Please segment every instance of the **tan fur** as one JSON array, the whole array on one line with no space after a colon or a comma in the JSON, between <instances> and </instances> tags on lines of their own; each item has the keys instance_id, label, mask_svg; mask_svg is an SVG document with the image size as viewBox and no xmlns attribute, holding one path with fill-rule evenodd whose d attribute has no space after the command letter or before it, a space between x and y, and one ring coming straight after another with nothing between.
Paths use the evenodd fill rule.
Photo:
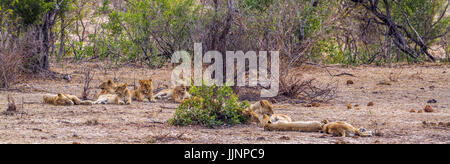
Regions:
<instances>
[{"instance_id":1,"label":"tan fur","mask_svg":"<svg viewBox=\"0 0 450 164\"><path fill-rule=\"evenodd\" d=\"M133 100L142 101L146 98L150 101L148 102L155 102L155 98L153 97L153 93L152 80L140 80L139 83L140 85L138 89L133 91L131 91L132 98Z\"/></svg>"},{"instance_id":2,"label":"tan fur","mask_svg":"<svg viewBox=\"0 0 450 164\"><path fill-rule=\"evenodd\" d=\"M253 111L249 111L245 110L243 113L243 115L247 118L247 122L249 123L253 123L259 125L261 125L259 124L263 121L261 121L259 116L254 112Z\"/></svg>"},{"instance_id":3,"label":"tan fur","mask_svg":"<svg viewBox=\"0 0 450 164\"><path fill-rule=\"evenodd\" d=\"M264 114L262 119L261 120L260 126L263 127L267 124L269 123L284 122L288 122L286 123L292 122L292 120L289 116L282 114L274 114L271 116L267 116L269 115Z\"/></svg>"},{"instance_id":4,"label":"tan fur","mask_svg":"<svg viewBox=\"0 0 450 164\"><path fill-rule=\"evenodd\" d=\"M191 96L189 93L186 85L182 84L181 86L176 86L169 89L167 89L163 90L155 95L155 98L160 99L169 99L173 100L177 103L181 103L186 99L190 98Z\"/></svg>"},{"instance_id":5,"label":"tan fur","mask_svg":"<svg viewBox=\"0 0 450 164\"><path fill-rule=\"evenodd\" d=\"M289 116L282 114L273 114L270 118L271 121L274 122L280 122L278 121L287 122L292 122L292 120Z\"/></svg>"},{"instance_id":6,"label":"tan fur","mask_svg":"<svg viewBox=\"0 0 450 164\"><path fill-rule=\"evenodd\" d=\"M324 124L321 129L323 133L324 132L328 134L336 135L344 137L348 136L352 136L357 135L363 137L368 137L373 136L369 133L365 132L361 132L360 130L345 122L336 122L328 123L327 119L326 121L323 122L327 124Z\"/></svg>"},{"instance_id":7,"label":"tan fur","mask_svg":"<svg viewBox=\"0 0 450 164\"><path fill-rule=\"evenodd\" d=\"M274 114L273 107L267 100L263 100L258 102L254 104L253 104L248 108L246 110L255 112L257 114L261 115L266 114L270 116Z\"/></svg>"},{"instance_id":8,"label":"tan fur","mask_svg":"<svg viewBox=\"0 0 450 164\"><path fill-rule=\"evenodd\" d=\"M289 131L308 132L319 132L321 129L322 125L323 124L317 121L307 121L287 122L279 121L273 123L269 121L269 123L266 123L264 126L264 130L267 131Z\"/></svg>"},{"instance_id":9,"label":"tan fur","mask_svg":"<svg viewBox=\"0 0 450 164\"><path fill-rule=\"evenodd\" d=\"M132 100L131 92L130 91L127 87L128 87L128 84L124 83L126 84L122 84L116 87L115 92L115 94L106 94L99 96L98 100L95 102L93 103L96 104L112 104L123 105L127 105L131 104Z\"/></svg>"},{"instance_id":10,"label":"tan fur","mask_svg":"<svg viewBox=\"0 0 450 164\"><path fill-rule=\"evenodd\" d=\"M73 95L63 94L59 94L55 95L46 95L43 97L44 103L49 104L60 106L64 106L81 105L90 105L94 104L90 101L83 101L81 100L77 97Z\"/></svg>"},{"instance_id":11,"label":"tan fur","mask_svg":"<svg viewBox=\"0 0 450 164\"><path fill-rule=\"evenodd\" d=\"M99 88L102 90L96 95L95 100L99 100L98 99L101 95L114 94L115 94L116 85L114 81L112 80L108 80L99 85Z\"/></svg>"}]
</instances>

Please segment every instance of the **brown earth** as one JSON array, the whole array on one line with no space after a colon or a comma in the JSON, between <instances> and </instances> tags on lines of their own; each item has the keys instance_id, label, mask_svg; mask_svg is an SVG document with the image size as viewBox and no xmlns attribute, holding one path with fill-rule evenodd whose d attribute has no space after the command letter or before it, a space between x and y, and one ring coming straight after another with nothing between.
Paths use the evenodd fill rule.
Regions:
<instances>
[{"instance_id":1,"label":"brown earth","mask_svg":"<svg viewBox=\"0 0 450 164\"><path fill-rule=\"evenodd\" d=\"M119 69L111 69L103 68L101 63L86 63L84 64L57 64L52 66L53 71L72 75L71 82L49 79L34 79L15 85L15 89L0 91L0 111L6 110L8 105L7 97L8 93L15 98L19 112L14 115L0 114L0 143L122 143L215 143L236 144L247 143L251 144L270 143L280 144L297 143L327 144L344 143L433 143L450 144L450 132L448 126L424 126L423 121L448 124L450 120L450 66L441 64L409 65L399 65L391 67L362 66L347 68L339 66L327 66L326 69L314 66L303 67L298 70L304 72L303 79L314 78L323 83L335 83L338 87L337 98L326 104L322 104L316 108L308 108L301 104L292 105L281 102L282 109L276 109L276 113L286 114L299 121L320 121L324 119L335 121L346 121L357 127L361 127L376 132L376 136L367 138L350 138L333 137L317 133L283 132L267 132L253 125L242 125L212 129L197 126L181 127L170 126L162 123L171 118L175 111L176 104L165 102L150 103L146 102L135 102L128 106L106 105L62 107L41 104L43 94L61 92L81 96L83 86L82 77L82 68L87 67L94 68L96 73L92 85L98 85L104 80L116 77L119 81L134 84L134 76L138 79L145 79L152 78L154 82L154 87L159 88L169 85L170 68L166 67L162 69L154 70L142 67L132 66L124 66ZM434 113L411 113L412 108L416 111L423 110L426 105L430 105L434 109ZM356 76L333 76L341 73L348 73ZM426 104L431 98L438 101L433 104ZM349 86L345 83L350 79L355 83ZM354 105L351 110L347 109L347 103ZM373 102L375 106L367 106L368 102ZM91 99L98 89L91 93Z\"/></svg>"}]
</instances>

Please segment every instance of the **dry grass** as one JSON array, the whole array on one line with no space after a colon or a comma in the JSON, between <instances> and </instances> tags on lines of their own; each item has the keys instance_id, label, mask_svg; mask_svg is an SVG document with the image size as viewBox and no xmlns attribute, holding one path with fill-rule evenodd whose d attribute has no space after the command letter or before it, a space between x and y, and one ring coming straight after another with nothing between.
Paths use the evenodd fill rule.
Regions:
<instances>
[{"instance_id":1,"label":"dry grass","mask_svg":"<svg viewBox=\"0 0 450 164\"><path fill-rule=\"evenodd\" d=\"M326 119L333 121L346 121L358 128L362 127L375 133L374 137L347 138L333 137L317 133L281 132L267 132L253 125L239 125L232 127L222 127L211 129L194 126L182 127L170 126L164 123L172 117L176 110L177 104L161 101L156 103L142 102L135 102L128 106L106 105L62 107L41 104L42 96L48 92L55 93L62 92L75 95L81 95L84 84L84 77L82 72L78 72L83 66L74 64L66 65L67 73L73 75L72 82L41 79L28 81L11 87L30 86L39 89L28 92L0 91L0 110L8 109L7 95L14 97L24 97L24 107L20 109L25 115L0 115L0 143L118 143L226 143L235 144L250 143L276 143L281 144L304 143L323 143L327 144L342 143L450 143L450 135L448 127L450 120L449 102L450 96L449 75L450 69L448 65L399 66L395 68L364 66L353 68L344 68L337 66L329 66L329 70L333 75L345 72L355 75L332 77L326 70L316 69L305 71L303 75L305 79L315 78L317 82L324 83L335 81L340 85L337 90L335 99L327 103L321 103L320 107L312 108L305 107L301 104L277 104L276 113L286 114L296 121L319 121ZM126 66L103 74L104 70L95 68L103 63L86 63L86 67L92 68L96 75L92 81L92 86L96 86L106 79L112 79L116 76L121 82L133 83L134 72L138 78L153 79L155 88L160 88L166 85L170 85L170 68L165 67L157 70L151 70L144 68ZM391 82L389 86L377 84L381 81L386 80L391 71L403 71L398 77L398 82ZM410 113L411 109L423 110L426 105L430 105L434 109L434 113ZM63 68L52 66L52 71L63 72ZM426 104L429 99L436 99L438 103ZM346 80L354 80L354 85L346 85ZM365 106L371 101L376 103L372 107ZM347 104L353 104L353 109L347 110ZM92 93L99 90L93 88ZM422 123L426 120L427 126Z\"/></svg>"}]
</instances>

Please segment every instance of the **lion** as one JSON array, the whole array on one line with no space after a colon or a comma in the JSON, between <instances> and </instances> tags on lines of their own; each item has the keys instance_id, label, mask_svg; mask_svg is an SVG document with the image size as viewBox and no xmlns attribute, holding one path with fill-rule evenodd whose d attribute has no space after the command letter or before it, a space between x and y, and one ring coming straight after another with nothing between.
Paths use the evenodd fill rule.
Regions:
<instances>
[{"instance_id":1,"label":"lion","mask_svg":"<svg viewBox=\"0 0 450 164\"><path fill-rule=\"evenodd\" d=\"M322 124L321 122L315 121L304 121L288 122L282 121L274 122L268 121L264 126L264 130L267 131L288 131L307 132L318 132L321 130Z\"/></svg>"},{"instance_id":2,"label":"lion","mask_svg":"<svg viewBox=\"0 0 450 164\"><path fill-rule=\"evenodd\" d=\"M292 122L292 120L289 116L282 114L274 114L270 116L266 115L268 114L263 114L263 116L261 120L261 124L263 125L269 123L269 122L273 123L278 122Z\"/></svg>"},{"instance_id":3,"label":"lion","mask_svg":"<svg viewBox=\"0 0 450 164\"><path fill-rule=\"evenodd\" d=\"M334 136L339 136L344 137L348 136L352 137L356 135L363 137L370 137L372 136L371 132L366 132L364 129L364 132L345 122L335 122L329 123L328 120L324 120L323 123L324 123L321 128L321 132L324 132L328 134L332 134Z\"/></svg>"},{"instance_id":4,"label":"lion","mask_svg":"<svg viewBox=\"0 0 450 164\"><path fill-rule=\"evenodd\" d=\"M139 83L140 85L138 89L133 91L131 91L132 98L133 100L142 101L146 98L150 101L148 102L155 102L155 98L153 96L152 80L151 79L149 80L140 80Z\"/></svg>"},{"instance_id":5,"label":"lion","mask_svg":"<svg viewBox=\"0 0 450 164\"><path fill-rule=\"evenodd\" d=\"M90 101L84 101L80 100L77 96L66 94L62 94L60 93L56 95L46 95L43 97L44 103L49 104L60 106L64 106L81 105L91 105L94 103Z\"/></svg>"},{"instance_id":6,"label":"lion","mask_svg":"<svg viewBox=\"0 0 450 164\"><path fill-rule=\"evenodd\" d=\"M253 104L248 108L246 110L255 112L257 114L261 115L266 114L270 116L274 114L273 107L270 102L269 102L266 100L262 100L258 102L254 104Z\"/></svg>"},{"instance_id":7,"label":"lion","mask_svg":"<svg viewBox=\"0 0 450 164\"><path fill-rule=\"evenodd\" d=\"M264 127L265 124L269 122L277 122L281 121L284 122L292 122L291 118L289 116L282 114L274 114L270 116L266 115L268 114L263 114L263 116L262 118L255 113L255 112L248 110L244 110L243 115L247 118L247 122L256 124L260 127Z\"/></svg>"},{"instance_id":8,"label":"lion","mask_svg":"<svg viewBox=\"0 0 450 164\"><path fill-rule=\"evenodd\" d=\"M106 94L99 96L98 100L93 103L95 104L109 104L126 105L130 105L132 101L132 98L130 90L128 88L128 84L125 83L125 84L118 85L115 90L115 94Z\"/></svg>"},{"instance_id":9,"label":"lion","mask_svg":"<svg viewBox=\"0 0 450 164\"><path fill-rule=\"evenodd\" d=\"M250 123L254 123L258 125L259 126L260 126L262 121L258 115L254 112L249 110L244 110L243 112L243 116L247 118L247 122Z\"/></svg>"},{"instance_id":10,"label":"lion","mask_svg":"<svg viewBox=\"0 0 450 164\"><path fill-rule=\"evenodd\" d=\"M188 87L186 85L182 84L183 85L172 87L173 88L163 90L155 95L154 97L158 99L169 99L173 100L177 103L182 103L185 99L189 99L191 96L188 91Z\"/></svg>"},{"instance_id":11,"label":"lion","mask_svg":"<svg viewBox=\"0 0 450 164\"><path fill-rule=\"evenodd\" d=\"M100 90L101 89L100 93L97 94L95 98L95 100L99 100L97 99L102 95L111 94L115 94L115 90L117 85L115 83L113 80L108 80L99 85Z\"/></svg>"}]
</instances>

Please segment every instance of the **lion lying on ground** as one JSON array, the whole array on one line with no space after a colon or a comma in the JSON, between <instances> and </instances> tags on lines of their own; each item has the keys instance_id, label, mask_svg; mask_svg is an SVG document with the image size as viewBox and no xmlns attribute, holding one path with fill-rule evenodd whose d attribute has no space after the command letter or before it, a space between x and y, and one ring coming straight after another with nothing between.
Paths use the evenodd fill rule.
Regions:
<instances>
[{"instance_id":1,"label":"lion lying on ground","mask_svg":"<svg viewBox=\"0 0 450 164\"><path fill-rule=\"evenodd\" d=\"M369 137L373 136L372 132L368 131L366 132L365 130L363 131L354 127L351 125L345 122L331 122L330 124L328 120L324 120L323 123L325 124L321 126L321 131L327 133L327 134L331 134L334 136L339 136L344 137L348 136L352 137L356 135L363 137Z\"/></svg>"},{"instance_id":2,"label":"lion lying on ground","mask_svg":"<svg viewBox=\"0 0 450 164\"><path fill-rule=\"evenodd\" d=\"M115 90L117 86L113 80L108 80L99 85L99 87L101 90L96 96L94 100L98 100L99 97L103 95L111 94L115 94Z\"/></svg>"},{"instance_id":3,"label":"lion lying on ground","mask_svg":"<svg viewBox=\"0 0 450 164\"><path fill-rule=\"evenodd\" d=\"M270 120L270 121L275 122L281 121L288 122L292 122L292 120L289 116L282 114L274 114L273 106L267 101L263 100L251 105L250 107L245 110L243 114L248 118L248 122L252 123L256 123L258 126L263 127L266 122ZM267 115L267 118L264 118L263 115Z\"/></svg>"},{"instance_id":4,"label":"lion lying on ground","mask_svg":"<svg viewBox=\"0 0 450 164\"><path fill-rule=\"evenodd\" d=\"M47 104L55 105L60 106L64 106L81 105L91 105L94 103L90 101L86 101L80 100L77 96L66 94L60 94L62 93L55 95L44 95L43 98L44 103Z\"/></svg>"},{"instance_id":5,"label":"lion lying on ground","mask_svg":"<svg viewBox=\"0 0 450 164\"><path fill-rule=\"evenodd\" d=\"M154 97L158 99L168 99L173 100L177 103L182 103L185 99L189 99L191 96L188 91L188 87L186 85L182 84L179 86L175 86L171 88L163 90L155 95Z\"/></svg>"},{"instance_id":6,"label":"lion lying on ground","mask_svg":"<svg viewBox=\"0 0 450 164\"><path fill-rule=\"evenodd\" d=\"M282 121L272 122L270 117L268 115L264 115L263 117L263 121L267 121L264 124L264 130L267 131L289 131L308 132L318 132L321 130L322 124L321 122L315 121L300 121L292 122Z\"/></svg>"},{"instance_id":7,"label":"lion lying on ground","mask_svg":"<svg viewBox=\"0 0 450 164\"><path fill-rule=\"evenodd\" d=\"M245 110L250 111L256 112L255 113L260 115L260 117L261 119L263 114L272 115L274 114L273 107L271 103L266 100L262 100L258 102L251 105L250 106L250 107Z\"/></svg>"},{"instance_id":8,"label":"lion lying on ground","mask_svg":"<svg viewBox=\"0 0 450 164\"><path fill-rule=\"evenodd\" d=\"M100 95L98 99L93 103L96 104L107 104L126 105L130 105L132 101L132 98L130 90L128 88L128 84L124 83L126 84L122 84L116 87L115 92L115 94L106 94Z\"/></svg>"}]
</instances>

